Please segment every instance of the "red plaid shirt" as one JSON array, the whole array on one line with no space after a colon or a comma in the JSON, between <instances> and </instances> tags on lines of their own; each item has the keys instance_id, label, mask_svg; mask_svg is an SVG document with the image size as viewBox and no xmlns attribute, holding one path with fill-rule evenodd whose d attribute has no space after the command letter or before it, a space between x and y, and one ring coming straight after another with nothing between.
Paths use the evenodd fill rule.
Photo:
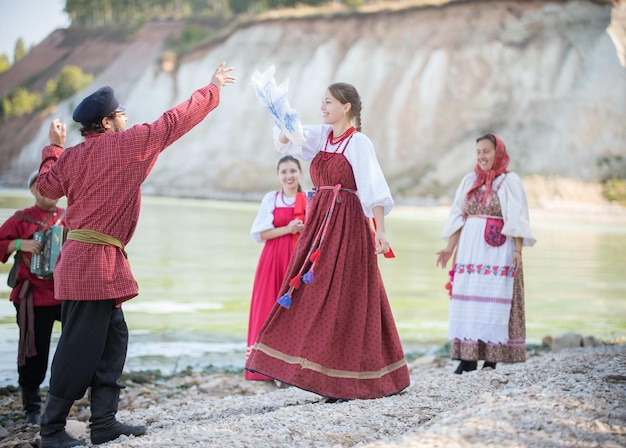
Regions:
<instances>
[{"instance_id":1,"label":"red plaid shirt","mask_svg":"<svg viewBox=\"0 0 626 448\"><path fill-rule=\"evenodd\" d=\"M66 223L69 230L82 229L93 230L115 238L125 245L132 239L139 218L141 197L141 186L153 167L160 153L204 119L219 103L219 90L212 84L194 92L190 99L169 110L153 123L136 125L122 132L94 134L87 135L84 142L64 150L55 146L46 146L43 151L37 186L43 196L51 198L67 197ZM55 298L59 300L99 300L114 299L119 304L138 295L137 284L122 251L114 246L93 244L69 240L64 243L55 268Z\"/></svg>"}]
</instances>

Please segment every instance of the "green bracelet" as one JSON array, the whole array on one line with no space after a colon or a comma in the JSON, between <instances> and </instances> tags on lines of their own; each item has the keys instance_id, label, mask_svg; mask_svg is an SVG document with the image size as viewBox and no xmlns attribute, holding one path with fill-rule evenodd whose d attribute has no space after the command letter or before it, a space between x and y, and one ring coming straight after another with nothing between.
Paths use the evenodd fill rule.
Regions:
<instances>
[{"instance_id":1,"label":"green bracelet","mask_svg":"<svg viewBox=\"0 0 626 448\"><path fill-rule=\"evenodd\" d=\"M17 250L15 251L19 251L21 246L22 240L23 239L18 239L16 245L15 249Z\"/></svg>"}]
</instances>

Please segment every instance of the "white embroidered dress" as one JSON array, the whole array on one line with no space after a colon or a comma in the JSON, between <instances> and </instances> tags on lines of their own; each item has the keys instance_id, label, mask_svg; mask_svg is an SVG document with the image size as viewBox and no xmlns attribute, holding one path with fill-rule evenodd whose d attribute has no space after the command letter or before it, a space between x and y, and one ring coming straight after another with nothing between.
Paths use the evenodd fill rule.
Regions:
<instances>
[{"instance_id":1,"label":"white embroidered dress","mask_svg":"<svg viewBox=\"0 0 626 448\"><path fill-rule=\"evenodd\" d=\"M533 246L536 241L530 228L526 197L521 180L517 174L509 172L500 176L494 180L492 189L497 197L494 210L501 211L501 216L488 216L483 213L489 210L489 204L483 209L475 209L468 214L468 206L466 196L472 185L476 175L472 172L464 178L456 192L455 199L441 236L445 241L462 227L454 261L454 277L449 314L450 318L448 336L451 340L480 341L492 344L509 344L509 319L513 297L514 283L514 270L512 263L515 246L513 237L523 238L523 246ZM505 243L497 248L487 244L484 235L488 217L504 219L502 234L507 236ZM473 214L477 210L484 210L479 214ZM484 188L478 192L481 196Z\"/></svg>"}]
</instances>

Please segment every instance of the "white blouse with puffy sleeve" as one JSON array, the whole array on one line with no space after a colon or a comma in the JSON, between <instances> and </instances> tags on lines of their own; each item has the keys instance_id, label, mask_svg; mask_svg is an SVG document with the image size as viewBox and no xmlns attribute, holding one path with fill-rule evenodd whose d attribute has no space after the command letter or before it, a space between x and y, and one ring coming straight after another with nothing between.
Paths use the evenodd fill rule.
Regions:
<instances>
[{"instance_id":1,"label":"white blouse with puffy sleeve","mask_svg":"<svg viewBox=\"0 0 626 448\"><path fill-rule=\"evenodd\" d=\"M261 243L265 241L260 235L263 232L275 228L273 223L274 219L274 215L276 191L271 191L266 194L262 200L255 219L250 230L250 234L254 241Z\"/></svg>"},{"instance_id":2,"label":"white blouse with puffy sleeve","mask_svg":"<svg viewBox=\"0 0 626 448\"><path fill-rule=\"evenodd\" d=\"M395 205L388 185L376 156L374 147L370 139L364 134L356 132L345 149L344 155L352 167L357 187L358 194L364 212L367 217L373 217L373 206L383 206L384 215L388 214ZM277 151L283 154L289 154L304 161L310 161L316 156L318 152L323 150L327 138L332 129L331 125L308 125L303 127L306 140L304 145L298 146L290 142L284 144L279 141L280 132L279 128L274 127L274 141Z\"/></svg>"},{"instance_id":3,"label":"white blouse with puffy sleeve","mask_svg":"<svg viewBox=\"0 0 626 448\"><path fill-rule=\"evenodd\" d=\"M502 232L506 236L523 238L523 246L532 246L537 242L530 227L527 199L521 178L516 173L510 172L501 175L493 181L493 186L499 185L497 193L503 215L504 225ZM464 225L465 219L463 214L466 195L473 184L476 174L472 172L466 175L461 182L455 194L455 198L440 238L446 240Z\"/></svg>"}]
</instances>

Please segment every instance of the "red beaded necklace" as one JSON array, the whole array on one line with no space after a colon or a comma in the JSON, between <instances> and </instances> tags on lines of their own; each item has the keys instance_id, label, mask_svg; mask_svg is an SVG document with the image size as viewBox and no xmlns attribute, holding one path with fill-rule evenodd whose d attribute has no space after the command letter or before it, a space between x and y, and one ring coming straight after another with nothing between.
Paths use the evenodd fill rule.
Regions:
<instances>
[{"instance_id":1,"label":"red beaded necklace","mask_svg":"<svg viewBox=\"0 0 626 448\"><path fill-rule=\"evenodd\" d=\"M334 132L332 129L329 133L324 147L323 156L322 154L323 160L328 160L338 153L343 153L347 144L349 140L353 135L356 131L356 127L351 126L336 140L334 140ZM328 145L338 145L333 151L327 151ZM343 150L339 151L342 142L345 142L343 146Z\"/></svg>"},{"instance_id":2,"label":"red beaded necklace","mask_svg":"<svg viewBox=\"0 0 626 448\"><path fill-rule=\"evenodd\" d=\"M284 190L281 189L281 201L284 206L289 207L291 207L295 204L288 204L285 200ZM289 197L289 199L294 199L294 203L295 202L295 198L296 196L292 197L294 198Z\"/></svg>"}]
</instances>

